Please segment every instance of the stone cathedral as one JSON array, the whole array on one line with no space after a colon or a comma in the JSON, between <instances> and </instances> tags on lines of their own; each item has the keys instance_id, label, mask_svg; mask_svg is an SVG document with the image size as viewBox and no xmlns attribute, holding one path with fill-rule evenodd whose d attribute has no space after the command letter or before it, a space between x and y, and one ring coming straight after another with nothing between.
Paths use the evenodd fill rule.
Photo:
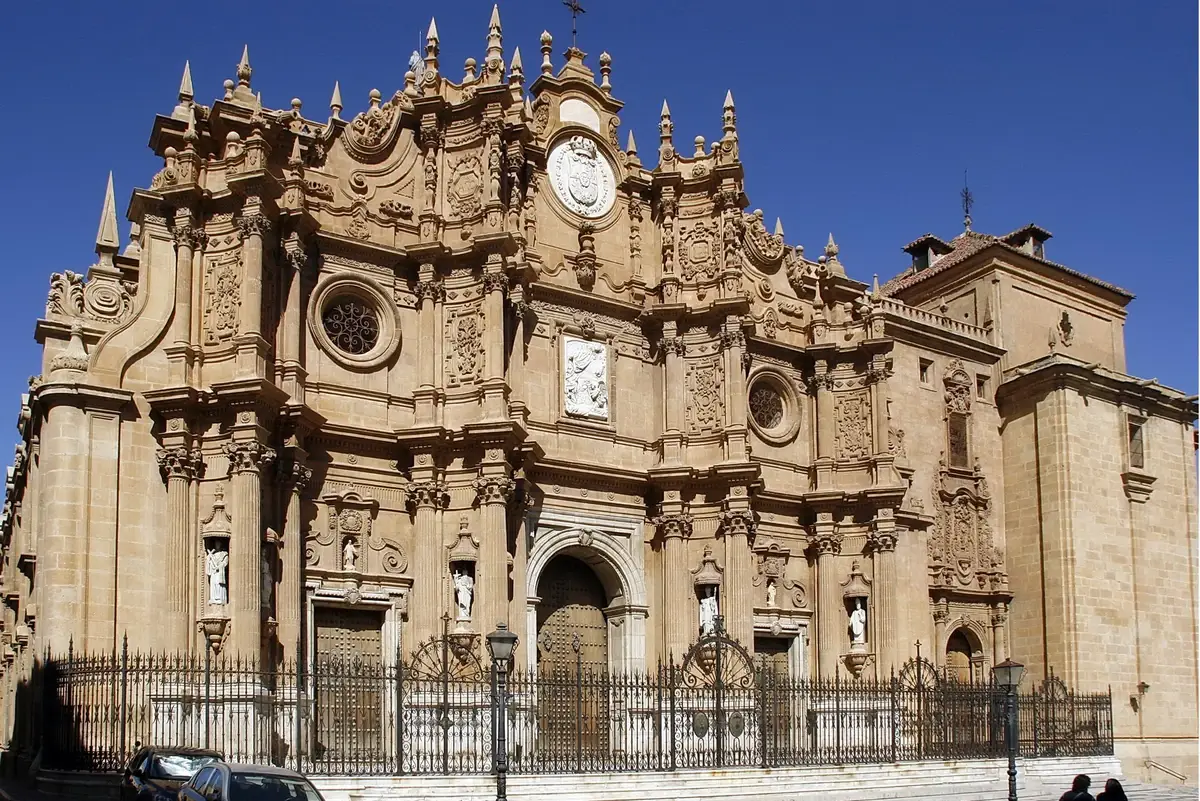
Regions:
<instances>
[{"instance_id":1,"label":"stone cathedral","mask_svg":"<svg viewBox=\"0 0 1200 801\"><path fill-rule=\"evenodd\" d=\"M1123 336L1129 292L1050 260L1047 230L1031 224L1003 234L922 235L907 246L889 282L853 280L833 239L807 252L747 198L733 95L713 105L720 136L680 142L664 101L655 145L641 150L624 131L607 52L594 71L576 46L558 56L544 33L539 61L503 49L499 14L493 14L481 63L468 58L461 76L440 61L436 24L397 88L346 108L335 85L328 117L301 106L270 109L253 87L248 53L211 106L198 103L186 68L175 107L154 119L150 144L163 166L128 202L129 239L122 243L110 178L91 268L54 273L35 335L45 355L22 403L0 530L3 548L2 680L9 699L39 654L131 649L229 653L272 661L349 655L388 662L447 632L480 637L503 621L519 634L518 663L534 669L575 660L575 639L589 668L633 672L680 655L718 624L771 669L795 676L883 677L918 654L959 680L986 680L991 665L1013 656L1036 682L1050 671L1084 691L1112 687L1117 751L1138 774L1147 759L1196 777L1196 398L1126 373Z\"/></svg>"}]
</instances>

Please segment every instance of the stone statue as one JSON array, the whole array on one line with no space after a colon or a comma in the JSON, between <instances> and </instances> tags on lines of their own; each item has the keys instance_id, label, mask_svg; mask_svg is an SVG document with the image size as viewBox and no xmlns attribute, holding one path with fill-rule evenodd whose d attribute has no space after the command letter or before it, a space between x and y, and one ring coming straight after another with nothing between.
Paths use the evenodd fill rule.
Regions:
<instances>
[{"instance_id":1,"label":"stone statue","mask_svg":"<svg viewBox=\"0 0 1200 801\"><path fill-rule=\"evenodd\" d=\"M473 597L473 579L468 573L456 570L453 577L456 598L457 612L457 619L461 621L470 620Z\"/></svg>"},{"instance_id":2,"label":"stone statue","mask_svg":"<svg viewBox=\"0 0 1200 801\"><path fill-rule=\"evenodd\" d=\"M261 564L261 574L260 603L263 608L270 608L274 589L274 573L272 565L268 557L264 554Z\"/></svg>"},{"instance_id":3,"label":"stone statue","mask_svg":"<svg viewBox=\"0 0 1200 801\"><path fill-rule=\"evenodd\" d=\"M215 544L206 551L206 574L209 586L209 593L208 602L212 605L224 605L228 603L227 569L229 556L228 552Z\"/></svg>"},{"instance_id":4,"label":"stone statue","mask_svg":"<svg viewBox=\"0 0 1200 801\"><path fill-rule=\"evenodd\" d=\"M607 420L609 416L608 406L607 363L606 346L600 343L577 339L566 339L565 344L564 390L566 413Z\"/></svg>"},{"instance_id":5,"label":"stone statue","mask_svg":"<svg viewBox=\"0 0 1200 801\"><path fill-rule=\"evenodd\" d=\"M706 636L714 633L716 626L716 619L719 613L718 604L718 599L716 595L716 588L712 586L705 587L705 594L700 601L700 613L701 633Z\"/></svg>"},{"instance_id":6,"label":"stone statue","mask_svg":"<svg viewBox=\"0 0 1200 801\"><path fill-rule=\"evenodd\" d=\"M850 618L851 645L865 644L866 640L866 612L862 605L862 598L855 598L855 609L851 612Z\"/></svg>"},{"instance_id":7,"label":"stone statue","mask_svg":"<svg viewBox=\"0 0 1200 801\"><path fill-rule=\"evenodd\" d=\"M766 587L766 598L768 607L776 607L776 597L777 589L774 580L768 580Z\"/></svg>"},{"instance_id":8,"label":"stone statue","mask_svg":"<svg viewBox=\"0 0 1200 801\"><path fill-rule=\"evenodd\" d=\"M353 572L358 570L357 563L357 551L353 539L347 539L343 548L343 571Z\"/></svg>"}]
</instances>

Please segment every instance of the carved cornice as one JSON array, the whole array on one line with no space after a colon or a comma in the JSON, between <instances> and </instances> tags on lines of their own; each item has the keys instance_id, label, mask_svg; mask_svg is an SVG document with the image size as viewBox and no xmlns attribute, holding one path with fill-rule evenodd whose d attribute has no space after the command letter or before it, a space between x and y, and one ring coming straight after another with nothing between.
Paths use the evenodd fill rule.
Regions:
<instances>
[{"instance_id":1,"label":"carved cornice","mask_svg":"<svg viewBox=\"0 0 1200 801\"><path fill-rule=\"evenodd\" d=\"M229 460L229 467L230 473L260 472L263 468L267 467L275 461L276 455L274 450L254 440L240 442L236 441L225 443L224 451Z\"/></svg>"}]
</instances>

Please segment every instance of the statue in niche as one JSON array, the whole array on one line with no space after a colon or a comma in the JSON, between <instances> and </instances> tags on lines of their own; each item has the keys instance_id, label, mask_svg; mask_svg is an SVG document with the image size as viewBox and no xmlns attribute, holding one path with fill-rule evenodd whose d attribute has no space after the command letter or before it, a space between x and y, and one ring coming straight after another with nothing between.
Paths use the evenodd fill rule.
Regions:
<instances>
[{"instance_id":1,"label":"statue in niche","mask_svg":"<svg viewBox=\"0 0 1200 801\"><path fill-rule=\"evenodd\" d=\"M718 600L715 586L706 586L704 595L700 600L700 613L701 633L706 636L714 633L716 628L716 619L719 613Z\"/></svg>"},{"instance_id":2,"label":"statue in niche","mask_svg":"<svg viewBox=\"0 0 1200 801\"><path fill-rule=\"evenodd\" d=\"M274 586L274 572L270 558L268 554L264 553L261 562L261 576L260 599L261 607L270 608L271 604Z\"/></svg>"},{"instance_id":3,"label":"statue in niche","mask_svg":"<svg viewBox=\"0 0 1200 801\"><path fill-rule=\"evenodd\" d=\"M343 548L343 570L349 572L355 572L358 570L357 561L357 549L353 539L348 538Z\"/></svg>"},{"instance_id":4,"label":"statue in niche","mask_svg":"<svg viewBox=\"0 0 1200 801\"><path fill-rule=\"evenodd\" d=\"M473 597L473 578L464 571L455 570L453 577L457 610L457 620L462 621L470 620Z\"/></svg>"},{"instance_id":5,"label":"statue in niche","mask_svg":"<svg viewBox=\"0 0 1200 801\"><path fill-rule=\"evenodd\" d=\"M774 579L768 579L766 587L766 598L768 607L776 607L776 602L777 589Z\"/></svg>"},{"instance_id":6,"label":"statue in niche","mask_svg":"<svg viewBox=\"0 0 1200 801\"><path fill-rule=\"evenodd\" d=\"M214 542L210 548L206 550L206 574L209 588L208 601L210 605L226 605L228 601L228 592L227 573L229 557L228 551L221 547L218 543Z\"/></svg>"},{"instance_id":7,"label":"statue in niche","mask_svg":"<svg viewBox=\"0 0 1200 801\"><path fill-rule=\"evenodd\" d=\"M862 598L855 598L855 608L850 614L850 623L851 645L861 645L866 643L866 610L862 607Z\"/></svg>"}]
</instances>

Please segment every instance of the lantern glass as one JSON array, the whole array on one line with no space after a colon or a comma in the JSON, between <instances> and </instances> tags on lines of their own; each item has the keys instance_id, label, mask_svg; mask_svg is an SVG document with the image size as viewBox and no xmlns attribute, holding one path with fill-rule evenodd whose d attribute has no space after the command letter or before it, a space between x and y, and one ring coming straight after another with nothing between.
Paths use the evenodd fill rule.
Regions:
<instances>
[{"instance_id":1,"label":"lantern glass","mask_svg":"<svg viewBox=\"0 0 1200 801\"><path fill-rule=\"evenodd\" d=\"M511 658L516 646L518 639L516 635L508 630L506 624L499 623L496 630L486 636L488 650L494 662L506 663Z\"/></svg>"},{"instance_id":2,"label":"lantern glass","mask_svg":"<svg viewBox=\"0 0 1200 801\"><path fill-rule=\"evenodd\" d=\"M1009 659L1007 659L993 667L993 672L997 685L1007 689L1014 689L1020 684L1024 671L1024 664Z\"/></svg>"}]
</instances>

